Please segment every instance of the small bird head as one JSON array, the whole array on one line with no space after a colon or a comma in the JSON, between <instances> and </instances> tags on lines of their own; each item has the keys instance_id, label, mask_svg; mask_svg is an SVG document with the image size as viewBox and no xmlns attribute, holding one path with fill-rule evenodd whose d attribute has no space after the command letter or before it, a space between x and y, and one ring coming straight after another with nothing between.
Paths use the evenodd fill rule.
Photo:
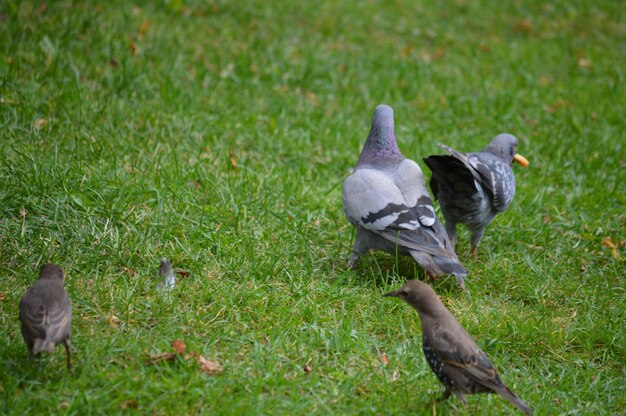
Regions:
<instances>
[{"instance_id":1,"label":"small bird head","mask_svg":"<svg viewBox=\"0 0 626 416\"><path fill-rule=\"evenodd\" d=\"M58 280L63 281L63 277L64 278L62 269L58 265L52 264L44 264L40 270L39 279L47 279Z\"/></svg>"},{"instance_id":2,"label":"small bird head","mask_svg":"<svg viewBox=\"0 0 626 416\"><path fill-rule=\"evenodd\" d=\"M409 280L398 290L386 293L382 296L389 297L397 297L405 301L420 312L428 312L438 308L441 302L432 288L427 284L417 280Z\"/></svg>"},{"instance_id":3,"label":"small bird head","mask_svg":"<svg viewBox=\"0 0 626 416\"><path fill-rule=\"evenodd\" d=\"M517 138L510 134L503 133L498 135L485 147L484 151L491 153L499 157L509 164L513 165L513 162L518 162L522 167L527 167L529 163L527 159L521 155L517 154L518 142Z\"/></svg>"},{"instance_id":4,"label":"small bird head","mask_svg":"<svg viewBox=\"0 0 626 416\"><path fill-rule=\"evenodd\" d=\"M384 103L376 107L374 113L372 121L371 129L366 142L361 153L358 164L371 162L374 159L396 160L404 158L399 149L396 140L394 130L394 113L392 108Z\"/></svg>"}]
</instances>

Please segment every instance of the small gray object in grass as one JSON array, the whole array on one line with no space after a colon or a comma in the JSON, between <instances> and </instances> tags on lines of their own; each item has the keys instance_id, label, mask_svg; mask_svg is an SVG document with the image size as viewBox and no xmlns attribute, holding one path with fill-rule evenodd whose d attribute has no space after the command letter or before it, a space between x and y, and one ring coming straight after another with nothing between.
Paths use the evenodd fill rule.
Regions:
<instances>
[{"instance_id":1,"label":"small gray object in grass","mask_svg":"<svg viewBox=\"0 0 626 416\"><path fill-rule=\"evenodd\" d=\"M158 272L159 276L162 280L162 281L158 283L157 288L160 290L171 290L175 286L176 280L171 262L167 258L163 258L161 261Z\"/></svg>"}]
</instances>

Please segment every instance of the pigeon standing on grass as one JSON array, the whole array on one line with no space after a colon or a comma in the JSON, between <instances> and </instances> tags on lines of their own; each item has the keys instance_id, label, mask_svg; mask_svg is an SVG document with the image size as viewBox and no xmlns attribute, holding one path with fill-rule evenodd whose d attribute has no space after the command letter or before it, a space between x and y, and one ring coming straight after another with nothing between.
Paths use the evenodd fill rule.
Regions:
<instances>
[{"instance_id":1,"label":"pigeon standing on grass","mask_svg":"<svg viewBox=\"0 0 626 416\"><path fill-rule=\"evenodd\" d=\"M431 287L425 283L415 280L410 280L399 290L387 293L383 296L397 297L405 301L417 311L421 319L423 350L429 366L444 386L444 392L441 400L446 400L453 392L460 401L466 404L465 394L488 393L496 393L506 399L528 415L532 414L532 410L512 393L501 380L486 355L444 305Z\"/></svg>"},{"instance_id":2,"label":"pigeon standing on grass","mask_svg":"<svg viewBox=\"0 0 626 416\"><path fill-rule=\"evenodd\" d=\"M157 284L157 288L160 290L171 290L174 286L176 282L172 265L170 261L166 258L162 258L158 271L159 277L163 280Z\"/></svg>"},{"instance_id":3,"label":"pigeon standing on grass","mask_svg":"<svg viewBox=\"0 0 626 416\"><path fill-rule=\"evenodd\" d=\"M471 153L461 153L450 147L440 144L451 155L434 155L423 159L432 172L430 186L436 199L439 199L442 213L444 217L446 230L452 244L456 246L456 223L466 224L471 233L471 253L475 256L481 239L486 228L497 214L507 209L515 194L515 179L512 168L514 160L524 167L528 166L529 161L517 153L518 141L512 134L499 134L481 152Z\"/></svg>"},{"instance_id":4,"label":"pigeon standing on grass","mask_svg":"<svg viewBox=\"0 0 626 416\"><path fill-rule=\"evenodd\" d=\"M39 278L35 284L26 291L19 304L19 318L21 322L21 329L23 337L28 347L31 357L42 351L53 352L58 344L64 343L67 355L67 368L71 371L71 358L70 343L72 314L70 300L63 287L63 272L59 266L52 264L47 264L41 267Z\"/></svg>"},{"instance_id":5,"label":"pigeon standing on grass","mask_svg":"<svg viewBox=\"0 0 626 416\"><path fill-rule=\"evenodd\" d=\"M390 253L398 253L412 256L415 261L431 275L454 274L462 288L467 271L460 263L442 225L436 215L426 188L423 174L417 163L403 156L397 145L394 133L394 121L392 108L386 105L380 105L375 108L371 130L359 158L353 173L345 180L342 191L344 211L348 220L356 227L357 232L349 267L354 267L361 256L371 250L380 250Z\"/></svg>"}]
</instances>

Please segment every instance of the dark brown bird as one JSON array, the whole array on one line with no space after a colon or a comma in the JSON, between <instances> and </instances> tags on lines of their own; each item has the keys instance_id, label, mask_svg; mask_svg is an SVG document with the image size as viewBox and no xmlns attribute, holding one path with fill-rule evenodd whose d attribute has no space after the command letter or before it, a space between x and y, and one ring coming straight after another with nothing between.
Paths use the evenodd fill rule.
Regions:
<instances>
[{"instance_id":1,"label":"dark brown bird","mask_svg":"<svg viewBox=\"0 0 626 416\"><path fill-rule=\"evenodd\" d=\"M532 410L520 400L503 384L488 358L467 332L447 309L430 286L420 281L410 280L399 290L387 293L383 296L398 297L416 309L421 319L423 350L429 366L444 386L444 392L441 400L445 400L454 392L461 402L466 403L465 394L486 393L497 393L513 404L528 415L532 415Z\"/></svg>"},{"instance_id":2,"label":"dark brown bird","mask_svg":"<svg viewBox=\"0 0 626 416\"><path fill-rule=\"evenodd\" d=\"M58 344L64 343L67 355L67 368L71 371L71 358L70 343L72 314L70 300L63 287L63 272L59 266L52 264L47 264L41 267L39 278L35 284L26 291L19 304L19 318L21 322L21 329L23 337L29 349L31 357L42 351L53 352Z\"/></svg>"}]
</instances>

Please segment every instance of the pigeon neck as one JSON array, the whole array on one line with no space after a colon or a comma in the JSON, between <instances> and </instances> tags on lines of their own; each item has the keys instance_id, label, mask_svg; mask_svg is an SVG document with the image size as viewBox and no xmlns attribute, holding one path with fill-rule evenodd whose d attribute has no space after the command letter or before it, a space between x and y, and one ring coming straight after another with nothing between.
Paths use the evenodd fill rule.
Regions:
<instances>
[{"instance_id":1,"label":"pigeon neck","mask_svg":"<svg viewBox=\"0 0 626 416\"><path fill-rule=\"evenodd\" d=\"M402 161L404 158L399 149L394 135L393 124L388 125L378 126L373 126L359 158L357 165L360 165L374 162L379 160L394 161Z\"/></svg>"}]
</instances>

